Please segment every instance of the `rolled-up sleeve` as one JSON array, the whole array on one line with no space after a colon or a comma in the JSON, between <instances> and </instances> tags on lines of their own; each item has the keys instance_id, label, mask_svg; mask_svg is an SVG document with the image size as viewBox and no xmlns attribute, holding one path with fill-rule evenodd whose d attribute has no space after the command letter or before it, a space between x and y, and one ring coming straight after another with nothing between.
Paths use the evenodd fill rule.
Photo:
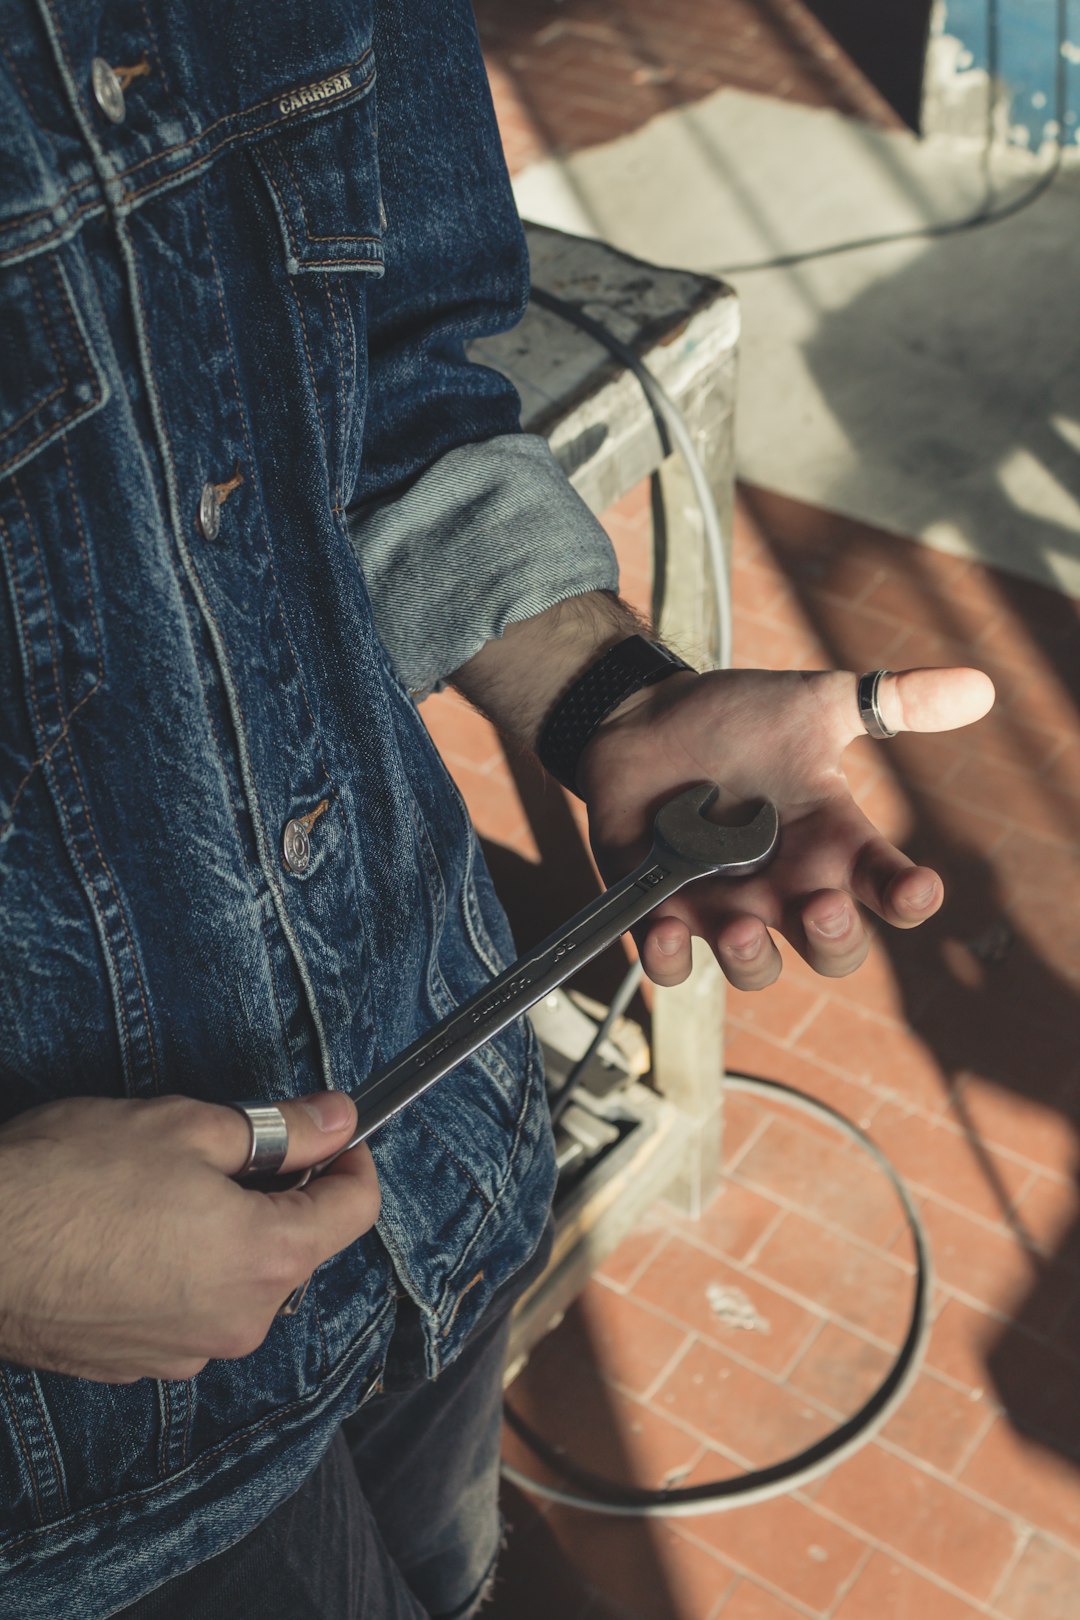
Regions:
<instances>
[{"instance_id":1,"label":"rolled-up sleeve","mask_svg":"<svg viewBox=\"0 0 1080 1620\"><path fill-rule=\"evenodd\" d=\"M508 177L469 0L378 0L375 45L379 68L379 164L386 219L385 276L366 292L367 382L362 458L347 513L351 543L365 576L379 634L401 679L418 698L427 694L508 626L585 591L617 589L618 567L606 533L566 479L543 439L520 432L517 394L504 376L468 359L469 342L510 328L521 318L529 294L528 253Z\"/></svg>"},{"instance_id":2,"label":"rolled-up sleeve","mask_svg":"<svg viewBox=\"0 0 1080 1620\"><path fill-rule=\"evenodd\" d=\"M542 437L510 434L448 451L395 500L350 516L350 534L363 566L379 634L403 683L419 699L436 689L487 642L502 635L508 625L534 616L563 600L591 591L618 589L618 565L607 534L567 480Z\"/></svg>"}]
</instances>

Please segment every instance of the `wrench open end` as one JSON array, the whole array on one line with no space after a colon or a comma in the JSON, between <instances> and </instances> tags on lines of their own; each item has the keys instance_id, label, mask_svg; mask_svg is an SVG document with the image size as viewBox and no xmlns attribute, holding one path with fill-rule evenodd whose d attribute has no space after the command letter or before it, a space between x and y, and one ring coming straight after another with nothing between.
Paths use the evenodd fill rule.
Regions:
<instances>
[{"instance_id":1,"label":"wrench open end","mask_svg":"<svg viewBox=\"0 0 1080 1620\"><path fill-rule=\"evenodd\" d=\"M660 810L654 821L654 844L642 863L590 902L558 930L494 978L395 1057L370 1074L357 1095L357 1128L351 1140L318 1166L274 1177L269 1188L248 1176L239 1178L263 1191L303 1187L344 1152L357 1145L439 1079L646 916L664 899L695 879L716 874L737 878L755 871L769 859L778 841L779 819L775 806L766 801L746 824L726 827L707 820L704 813L716 800L719 789L710 782L688 788Z\"/></svg>"},{"instance_id":2,"label":"wrench open end","mask_svg":"<svg viewBox=\"0 0 1080 1620\"><path fill-rule=\"evenodd\" d=\"M657 847L669 858L695 867L700 874L722 871L725 878L745 876L754 873L772 857L779 839L779 815L772 801L764 800L751 820L736 826L721 825L707 819L705 813L716 801L719 791L715 784L705 782L688 789L662 807L655 819L654 832Z\"/></svg>"}]
</instances>

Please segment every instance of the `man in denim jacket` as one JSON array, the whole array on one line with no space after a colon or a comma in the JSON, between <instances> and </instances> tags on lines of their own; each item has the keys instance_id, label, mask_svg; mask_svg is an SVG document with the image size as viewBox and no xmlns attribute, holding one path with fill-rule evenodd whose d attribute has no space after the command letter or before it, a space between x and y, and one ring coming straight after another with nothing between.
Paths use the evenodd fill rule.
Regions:
<instances>
[{"instance_id":1,"label":"man in denim jacket","mask_svg":"<svg viewBox=\"0 0 1080 1620\"><path fill-rule=\"evenodd\" d=\"M519 1022L305 1190L268 1195L238 1185L249 1129L227 1099L278 1099L291 1131L287 1168L312 1164L346 1141L363 1077L496 973L513 949L464 808L418 717L416 699L448 679L527 746L581 672L639 628L619 599L611 547L539 442L519 433L517 400L505 380L464 359L468 340L512 326L527 301L528 270L467 0L271 0L259 7L105 0L0 0L0 1357L0 1616L28 1620L108 1616L464 1617L476 1609L495 1558L499 1368L507 1306L539 1265L555 1172L539 1059L527 1021ZM680 674L632 695L592 737L575 767L600 862L612 877L640 856L657 802L704 777L781 806L783 853L726 911L722 886L704 884L660 909L639 941L656 983L685 978L691 932L709 939L732 983L757 989L777 975L776 928L823 974L850 972L867 950L855 900L897 926L917 924L941 903L941 882L880 839L850 803L838 759L860 724L853 675ZM912 730L962 724L988 706L985 677L912 672L882 689L886 717ZM299 1313L275 1314L285 1293L316 1272Z\"/></svg>"}]
</instances>

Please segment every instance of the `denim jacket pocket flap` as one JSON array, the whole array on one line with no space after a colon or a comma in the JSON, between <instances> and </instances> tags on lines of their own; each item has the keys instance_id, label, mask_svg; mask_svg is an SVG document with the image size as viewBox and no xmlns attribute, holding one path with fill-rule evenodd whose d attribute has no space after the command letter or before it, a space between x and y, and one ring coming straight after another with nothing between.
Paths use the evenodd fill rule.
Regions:
<instances>
[{"instance_id":1,"label":"denim jacket pocket flap","mask_svg":"<svg viewBox=\"0 0 1080 1620\"><path fill-rule=\"evenodd\" d=\"M356 271L377 277L383 275L383 214L377 152L377 116L374 83L368 93L325 117L286 129L250 148L255 164L267 187L282 234L288 273Z\"/></svg>"},{"instance_id":2,"label":"denim jacket pocket flap","mask_svg":"<svg viewBox=\"0 0 1080 1620\"><path fill-rule=\"evenodd\" d=\"M49 252L10 267L0 275L0 480L12 474L76 422L98 410L108 398L108 385L93 352L72 290L57 253Z\"/></svg>"}]
</instances>

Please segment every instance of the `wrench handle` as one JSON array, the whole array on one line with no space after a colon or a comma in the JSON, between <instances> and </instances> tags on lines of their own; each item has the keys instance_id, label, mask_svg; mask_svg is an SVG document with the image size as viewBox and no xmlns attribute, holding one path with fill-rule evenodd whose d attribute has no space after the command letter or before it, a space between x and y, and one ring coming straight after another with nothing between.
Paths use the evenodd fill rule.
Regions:
<instances>
[{"instance_id":1,"label":"wrench handle","mask_svg":"<svg viewBox=\"0 0 1080 1620\"><path fill-rule=\"evenodd\" d=\"M393 1115L530 1008L687 883L715 872L729 878L749 875L771 859L779 835L779 819L775 806L765 800L750 823L732 828L715 826L701 815L717 796L716 786L704 782L669 801L656 817L653 848L640 866L593 899L569 921L386 1064L371 1073L357 1100L358 1126L350 1141L322 1163L295 1173L241 1177L243 1183L268 1192L303 1187L342 1154L368 1138Z\"/></svg>"},{"instance_id":2,"label":"wrench handle","mask_svg":"<svg viewBox=\"0 0 1080 1620\"><path fill-rule=\"evenodd\" d=\"M598 896L560 928L386 1064L373 1071L357 1099L358 1127L348 1143L317 1165L295 1173L244 1177L244 1184L263 1190L281 1191L304 1186L343 1153L370 1137L380 1126L460 1062L526 1012L582 965L597 955L672 894L700 873L680 863L659 858L655 849L644 863Z\"/></svg>"}]
</instances>

